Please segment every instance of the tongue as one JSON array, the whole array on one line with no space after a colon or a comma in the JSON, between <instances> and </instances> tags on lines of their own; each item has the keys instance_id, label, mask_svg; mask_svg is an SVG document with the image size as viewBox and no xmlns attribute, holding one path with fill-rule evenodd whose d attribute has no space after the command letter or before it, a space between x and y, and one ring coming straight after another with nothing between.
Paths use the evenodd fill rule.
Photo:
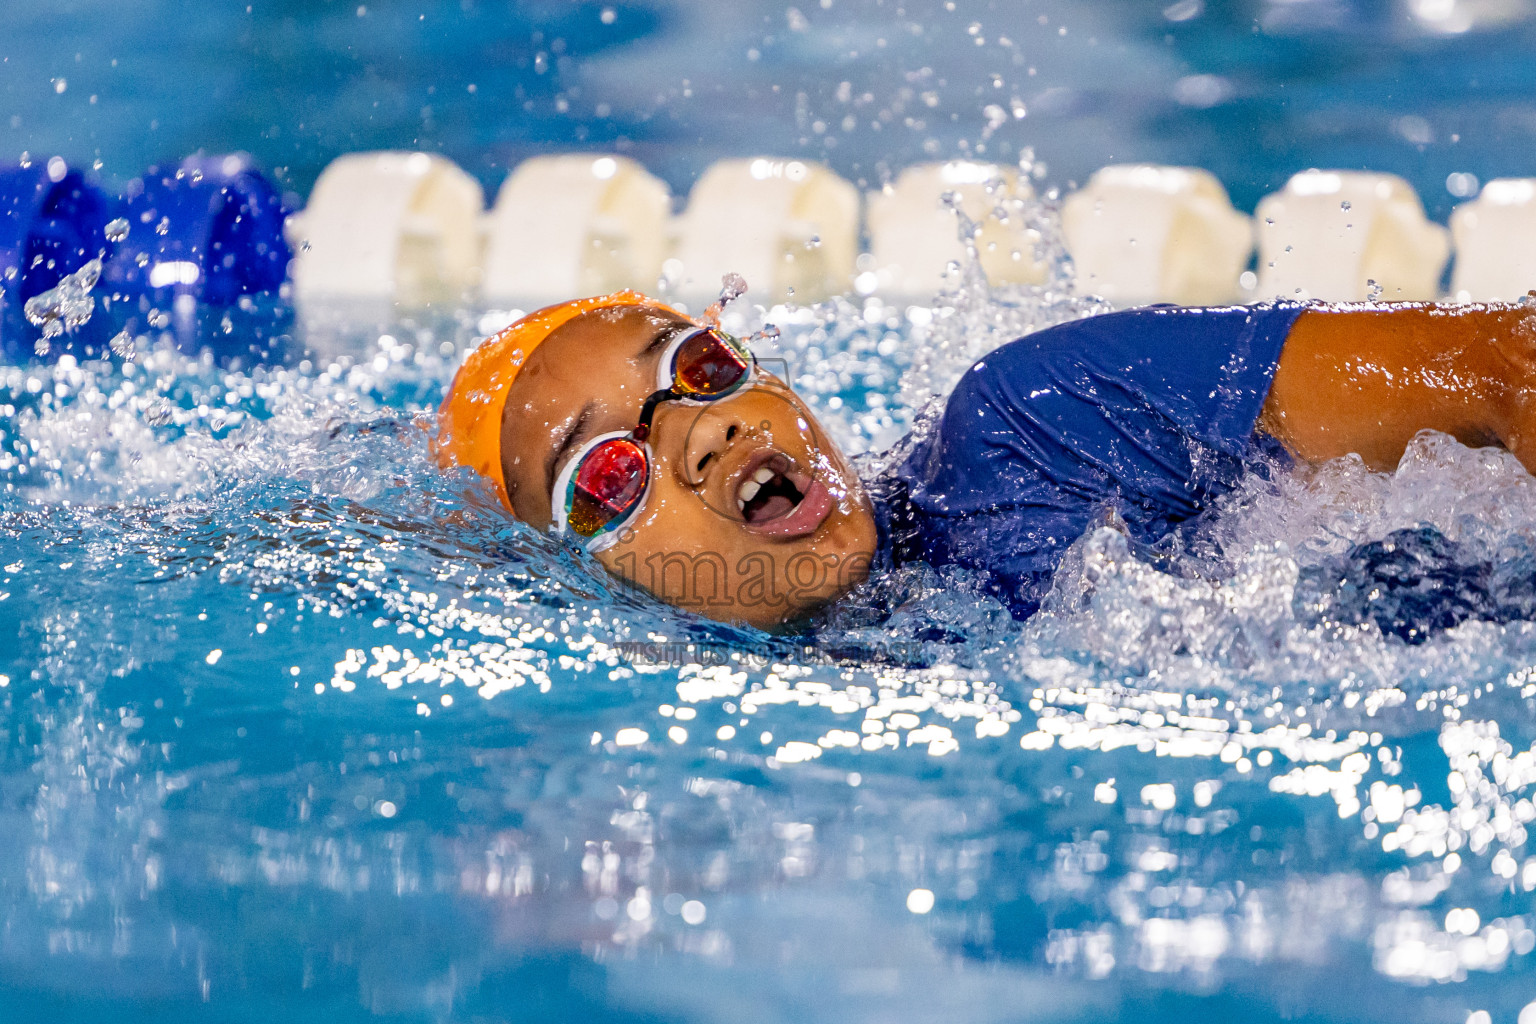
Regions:
<instances>
[{"instance_id":1,"label":"tongue","mask_svg":"<svg viewBox=\"0 0 1536 1024\"><path fill-rule=\"evenodd\" d=\"M795 506L795 502L783 495L773 495L752 508L748 521L755 523L773 520L790 512Z\"/></svg>"}]
</instances>

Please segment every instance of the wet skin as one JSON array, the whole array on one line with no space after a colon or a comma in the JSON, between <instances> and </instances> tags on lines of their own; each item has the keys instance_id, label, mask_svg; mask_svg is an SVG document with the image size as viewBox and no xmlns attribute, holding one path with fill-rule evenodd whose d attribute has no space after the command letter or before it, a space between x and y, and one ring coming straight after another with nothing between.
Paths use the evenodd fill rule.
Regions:
<instances>
[{"instance_id":1,"label":"wet skin","mask_svg":"<svg viewBox=\"0 0 1536 1024\"><path fill-rule=\"evenodd\" d=\"M1503 445L1536 473L1536 310L1505 304L1443 306L1406 304L1326 307L1303 312L1288 334L1259 425L1299 458L1315 463L1355 453L1373 470L1393 469L1413 435L1426 428L1446 433L1471 446Z\"/></svg>"},{"instance_id":2,"label":"wet skin","mask_svg":"<svg viewBox=\"0 0 1536 1024\"><path fill-rule=\"evenodd\" d=\"M774 629L799 619L843 594L865 577L878 540L870 504L851 467L800 399L782 381L760 369L750 386L712 403L662 402L656 409L649 441L654 456L648 493L640 515L598 559L610 572L666 601L718 619ZM634 428L646 397L658 389L658 364L668 341L694 324L662 309L644 306L592 311L560 327L535 349L509 390L502 423L503 470L515 515L536 528L552 526L551 485L562 464L594 435ZM765 466L776 478L764 488L788 493L765 512L741 507L742 484Z\"/></svg>"}]
</instances>

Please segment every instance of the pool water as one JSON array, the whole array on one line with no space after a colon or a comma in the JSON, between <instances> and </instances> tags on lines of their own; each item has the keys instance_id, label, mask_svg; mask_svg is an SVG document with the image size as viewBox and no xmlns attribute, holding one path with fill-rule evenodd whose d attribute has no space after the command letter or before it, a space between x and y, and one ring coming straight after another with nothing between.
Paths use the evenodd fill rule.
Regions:
<instances>
[{"instance_id":1,"label":"pool water","mask_svg":"<svg viewBox=\"0 0 1536 1024\"><path fill-rule=\"evenodd\" d=\"M216 365L147 334L101 358L0 365L0 830L0 1020L529 1022L1326 1021L1531 1024L1536 993L1536 713L1536 482L1509 455L1426 434L1388 475L1346 460L1310 472L1262 464L1220 506L1154 549L1134 548L1108 527L1077 542L1042 613L1018 624L960 573L892 573L812 634L787 639L712 623L611 585L586 557L507 520L481 483L436 469L423 432L462 354L507 317L481 308L386 318L308 308L284 357L262 367ZM1529 3L1392 4L1355 0L1229 4L992 3L492 4L477 0L216 4L191 19L166 3L22 2L6 13L0 146L100 166L109 183L198 148L248 150L297 193L339 152L385 146L444 150L493 187L524 154L581 147L632 153L682 192L708 160L763 151L817 158L870 187L916 159L1039 155L1042 194L1111 160L1150 159L1212 168L1243 208L1305 166L1367 167L1409 176L1434 216L1496 174L1533 174ZM842 445L873 466L974 359L1019 333L1108 308L1075 290L1062 264L1040 289L993 288L966 266L931 303L844 299L813 308L732 307L732 327L781 326L776 359ZM1017 97L1029 113L999 126L986 108ZM1032 212L1051 238L1049 198Z\"/></svg>"},{"instance_id":2,"label":"pool water","mask_svg":"<svg viewBox=\"0 0 1536 1024\"><path fill-rule=\"evenodd\" d=\"M1 368L0 627L0 776L3 1006L12 1019L528 1021L1241 1020L1461 1021L1477 1009L1511 1022L1532 997L1536 870L1526 831L1536 812L1536 632L1526 607L1536 484L1510 456L1427 435L1385 476L1347 459L1310 474L1271 466L1160 549L1135 551L1107 527L1078 542L1043 613L1020 625L960 576L913 571L877 584L888 615L843 614L809 637L778 638L709 622L611 586L586 558L506 519L480 483L435 469L422 430L459 358L488 325L471 313L310 331L291 365L231 371L140 337L131 357ZM734 308L736 327L779 321L778 357L845 447L877 453L975 357L1015 333L1101 308L1057 283L1021 293L971 278L927 307L837 302L813 309ZM1429 570L1393 585L1403 558Z\"/></svg>"},{"instance_id":3,"label":"pool water","mask_svg":"<svg viewBox=\"0 0 1536 1024\"><path fill-rule=\"evenodd\" d=\"M553 150L614 151L634 156L682 196L707 164L723 157L770 155L820 160L860 187L875 188L913 162L965 157L1012 162L1029 146L1050 166L1052 184L1081 183L1106 163L1143 161L1204 167L1218 176L1244 211L1307 167L1371 169L1407 178L1438 220L1490 178L1533 174L1536 8L1529 0L1253 0L1128 3L1117 0L580 0L245 0L204 4L191 19L171 0L10 0L0 55L0 154L62 155L76 167L101 161L101 174L116 184L195 151L246 151L301 197L335 156L358 150L413 147L444 153L494 190L519 160Z\"/></svg>"}]
</instances>

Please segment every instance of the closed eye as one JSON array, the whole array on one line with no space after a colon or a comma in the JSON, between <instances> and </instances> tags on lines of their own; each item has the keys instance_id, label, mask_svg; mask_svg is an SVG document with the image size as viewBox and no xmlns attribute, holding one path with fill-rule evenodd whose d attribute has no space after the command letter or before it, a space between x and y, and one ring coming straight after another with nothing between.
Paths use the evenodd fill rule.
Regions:
<instances>
[{"instance_id":1,"label":"closed eye","mask_svg":"<svg viewBox=\"0 0 1536 1024\"><path fill-rule=\"evenodd\" d=\"M559 469L569 453L578 449L590 433L588 429L595 404L589 401L554 446L546 460L546 489L552 494L555 480Z\"/></svg>"},{"instance_id":2,"label":"closed eye","mask_svg":"<svg viewBox=\"0 0 1536 1024\"><path fill-rule=\"evenodd\" d=\"M667 324L657 330L639 356L642 360L660 351L675 335L679 328L674 324Z\"/></svg>"},{"instance_id":3,"label":"closed eye","mask_svg":"<svg viewBox=\"0 0 1536 1024\"><path fill-rule=\"evenodd\" d=\"M660 326L637 357L639 361L644 362L664 351L666 347L682 333L690 331L695 325L685 322L683 323L668 323Z\"/></svg>"},{"instance_id":4,"label":"closed eye","mask_svg":"<svg viewBox=\"0 0 1536 1024\"><path fill-rule=\"evenodd\" d=\"M670 383L671 366L664 368L660 365L669 347L682 336L691 333L698 328L694 324L687 322L674 322L661 326L638 356L638 361L643 365L647 365L655 376L658 388Z\"/></svg>"}]
</instances>

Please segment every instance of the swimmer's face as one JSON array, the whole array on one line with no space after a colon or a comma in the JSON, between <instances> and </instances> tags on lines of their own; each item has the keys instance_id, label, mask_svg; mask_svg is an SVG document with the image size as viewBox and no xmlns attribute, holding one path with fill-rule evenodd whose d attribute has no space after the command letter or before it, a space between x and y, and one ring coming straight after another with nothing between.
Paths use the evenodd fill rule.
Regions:
<instances>
[{"instance_id":1,"label":"swimmer's face","mask_svg":"<svg viewBox=\"0 0 1536 1024\"><path fill-rule=\"evenodd\" d=\"M662 402L656 409L648 442L654 455L644 507L613 544L596 556L612 573L666 601L714 618L770 629L799 618L835 599L864 578L876 546L876 530L868 499L849 465L801 400L777 377L759 369L749 386L713 403ZM642 306L589 312L560 327L535 349L509 390L502 426L503 471L514 513L525 522L544 529L552 525L551 490L563 464L596 434L633 429L646 398L658 389L658 364L669 341L695 324L661 308Z\"/></svg>"}]
</instances>

